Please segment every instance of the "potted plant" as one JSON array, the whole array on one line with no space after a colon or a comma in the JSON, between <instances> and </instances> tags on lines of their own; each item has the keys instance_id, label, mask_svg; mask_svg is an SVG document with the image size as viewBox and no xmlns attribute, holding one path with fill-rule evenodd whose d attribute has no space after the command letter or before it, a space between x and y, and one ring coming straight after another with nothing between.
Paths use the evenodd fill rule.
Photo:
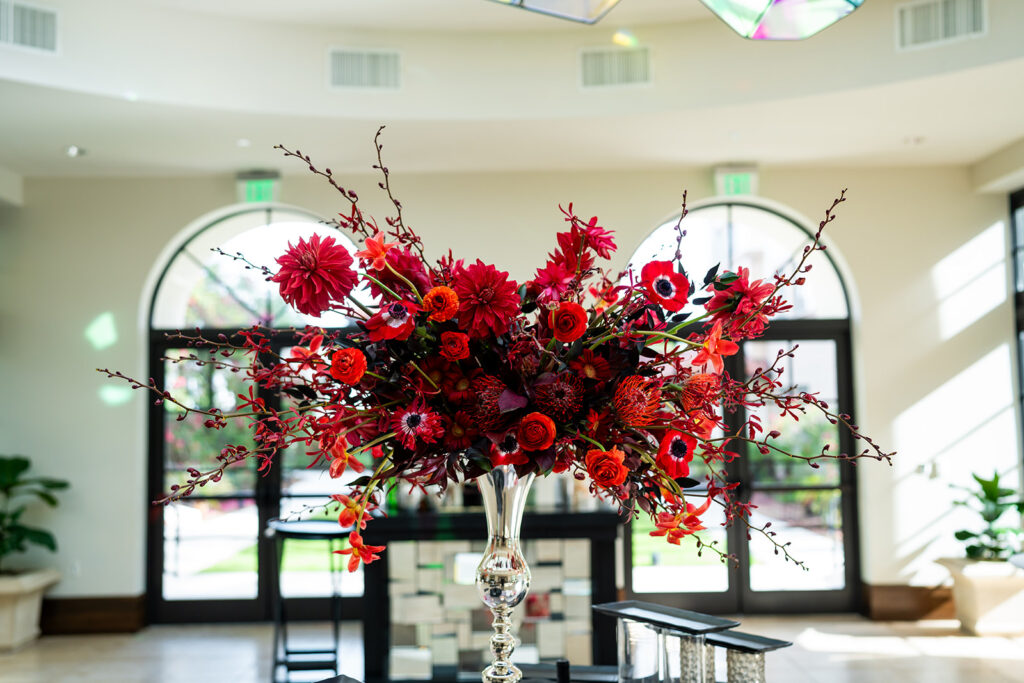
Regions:
<instances>
[{"instance_id":1,"label":"potted plant","mask_svg":"<svg viewBox=\"0 0 1024 683\"><path fill-rule=\"evenodd\" d=\"M52 569L13 571L6 563L7 558L14 553L26 551L28 543L56 550L56 539L47 531L25 525L21 519L32 500L39 500L52 507L58 503L53 491L67 488L68 482L50 478L25 476L31 464L27 458L19 456L0 456L0 650L16 648L36 638L39 633L39 617L43 592L59 580L60 574Z\"/></svg>"},{"instance_id":2,"label":"potted plant","mask_svg":"<svg viewBox=\"0 0 1024 683\"><path fill-rule=\"evenodd\" d=\"M1009 560L1019 549L1020 528L1008 526L1004 516L1012 510L1024 512L1024 501L1020 500L1017 490L1000 486L1000 475L995 471L991 480L973 474L978 488L958 487L970 493L971 497L955 503L976 511L981 517L981 530L959 530L954 537L967 544L965 558L942 558L937 561L949 570L954 579L953 594L957 616L963 629L975 635L998 635L1024 632L1024 573Z\"/></svg>"}]
</instances>

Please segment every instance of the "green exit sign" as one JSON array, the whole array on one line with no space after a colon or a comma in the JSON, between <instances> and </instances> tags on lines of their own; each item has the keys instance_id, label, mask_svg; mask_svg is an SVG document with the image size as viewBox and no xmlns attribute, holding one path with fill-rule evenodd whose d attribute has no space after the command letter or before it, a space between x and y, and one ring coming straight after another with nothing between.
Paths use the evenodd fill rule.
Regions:
<instances>
[{"instance_id":1,"label":"green exit sign","mask_svg":"<svg viewBox=\"0 0 1024 683\"><path fill-rule=\"evenodd\" d=\"M244 181L244 202L248 203L265 202L270 202L274 200L276 179L250 179Z\"/></svg>"},{"instance_id":2,"label":"green exit sign","mask_svg":"<svg viewBox=\"0 0 1024 683\"><path fill-rule=\"evenodd\" d=\"M714 173L715 187L717 194L721 196L731 196L756 195L758 190L758 175L756 167L750 166L730 165L716 168Z\"/></svg>"}]
</instances>

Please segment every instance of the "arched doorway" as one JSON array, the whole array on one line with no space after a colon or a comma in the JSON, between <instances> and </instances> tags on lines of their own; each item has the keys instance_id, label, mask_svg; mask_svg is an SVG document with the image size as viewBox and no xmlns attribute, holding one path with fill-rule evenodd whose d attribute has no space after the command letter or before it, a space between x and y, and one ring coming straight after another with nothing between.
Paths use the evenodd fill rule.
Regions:
<instances>
[{"instance_id":1,"label":"arched doorway","mask_svg":"<svg viewBox=\"0 0 1024 683\"><path fill-rule=\"evenodd\" d=\"M723 515L708 514L705 540L715 540L739 561L724 566L712 552L698 556L693 545L669 549L661 539L649 537L650 523L639 519L627 535L627 592L633 597L707 612L730 613L845 611L857 609L860 583L858 549L856 479L852 464L826 461L817 468L784 456L763 456L751 447L727 467L729 479L742 482L739 497L757 506L750 521L761 526L768 520L782 542L791 542L792 555L808 564L809 572L784 561L767 539L755 533L749 540L744 525L722 528ZM807 286L790 288L785 295L794 308L777 317L763 337L743 343L739 354L728 359L727 370L734 377L746 376L759 367L770 365L779 350L800 346L795 358L786 360L784 382L814 393L841 412L853 413L849 301L845 285L828 252L812 254L813 269ZM770 279L774 273L792 269L812 235L786 213L751 202L731 201L706 205L691 211L684 220L683 261L698 281L706 269L719 262L723 271L748 266L752 279ZM798 424L789 419L781 431L790 451L815 454L821 442L830 441L834 452L852 452L848 434L809 412ZM652 259L674 259L678 216L655 229L636 250L630 263L641 265ZM764 410L759 414L767 432L781 419L777 411ZM740 412L725 417L734 431L746 419ZM707 470L695 468L691 475L703 480Z\"/></svg>"},{"instance_id":2,"label":"arched doorway","mask_svg":"<svg viewBox=\"0 0 1024 683\"><path fill-rule=\"evenodd\" d=\"M319 319L301 315L282 302L274 285L251 263L276 269L275 260L291 241L317 233L332 237L354 252L356 248L342 233L320 223L317 217L302 210L269 205L248 205L220 212L194 227L164 263L153 291L149 309L149 375L160 385L192 405L231 412L243 390L242 373L209 364L210 352L191 346L183 335L228 336L256 324L272 329L272 351L287 357L296 341L295 329L310 324L327 328L347 327L345 316L327 313ZM268 520L326 503L337 487L320 469L308 470L309 458L298 448L278 454L271 470L260 473L251 461L229 468L221 481L182 500L150 511L147 544L147 606L150 622L259 620L269 618L274 548L262 532ZM173 484L182 482L189 466L204 472L216 466L215 457L225 444L251 443L246 424L233 420L222 430L205 429L202 415L193 414L180 421L181 409L168 402L148 408L149 500L159 499ZM286 550L281 582L283 595L296 598L293 615L327 618L328 601L316 597L330 594L329 550L325 542L304 542ZM342 577L347 616L357 616L363 577L358 573ZM289 397L260 388L260 398L275 409L288 404Z\"/></svg>"}]
</instances>

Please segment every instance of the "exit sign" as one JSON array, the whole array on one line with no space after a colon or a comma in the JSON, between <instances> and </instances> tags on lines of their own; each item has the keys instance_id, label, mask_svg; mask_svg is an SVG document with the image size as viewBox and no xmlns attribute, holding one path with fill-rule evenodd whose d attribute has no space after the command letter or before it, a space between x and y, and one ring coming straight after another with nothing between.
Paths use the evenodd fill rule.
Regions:
<instances>
[{"instance_id":1,"label":"exit sign","mask_svg":"<svg viewBox=\"0 0 1024 683\"><path fill-rule=\"evenodd\" d=\"M238 202L249 203L266 203L276 201L278 188L279 174L275 171L256 170L238 173L236 177L237 196Z\"/></svg>"},{"instance_id":2,"label":"exit sign","mask_svg":"<svg viewBox=\"0 0 1024 683\"><path fill-rule=\"evenodd\" d=\"M730 196L753 195L757 194L758 178L757 170L752 167L717 167L715 171L715 186L717 194L721 196Z\"/></svg>"}]
</instances>

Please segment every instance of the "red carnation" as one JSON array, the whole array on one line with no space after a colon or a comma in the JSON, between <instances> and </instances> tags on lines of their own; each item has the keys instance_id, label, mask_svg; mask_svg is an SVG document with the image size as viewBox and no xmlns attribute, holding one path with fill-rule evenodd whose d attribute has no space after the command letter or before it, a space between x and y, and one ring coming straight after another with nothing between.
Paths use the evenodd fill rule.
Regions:
<instances>
[{"instance_id":1,"label":"red carnation","mask_svg":"<svg viewBox=\"0 0 1024 683\"><path fill-rule=\"evenodd\" d=\"M367 365L366 356L357 348L345 348L334 352L331 358L330 374L336 379L346 384L354 385L360 381L366 371Z\"/></svg>"},{"instance_id":2,"label":"red carnation","mask_svg":"<svg viewBox=\"0 0 1024 683\"><path fill-rule=\"evenodd\" d=\"M407 340L415 327L415 312L420 309L417 305L406 302L395 302L383 307L365 323L371 341L378 341L390 339Z\"/></svg>"},{"instance_id":3,"label":"red carnation","mask_svg":"<svg viewBox=\"0 0 1024 683\"><path fill-rule=\"evenodd\" d=\"M551 418L539 412L533 412L524 417L520 423L517 434L519 444L523 450L532 451L540 451L548 449L553 445L556 432L556 426Z\"/></svg>"},{"instance_id":4,"label":"red carnation","mask_svg":"<svg viewBox=\"0 0 1024 683\"><path fill-rule=\"evenodd\" d=\"M549 323L553 331L555 339L561 342L570 343L580 338L586 331L588 318L585 310L579 304L572 302L562 302L557 308L550 312Z\"/></svg>"},{"instance_id":5,"label":"red carnation","mask_svg":"<svg viewBox=\"0 0 1024 683\"><path fill-rule=\"evenodd\" d=\"M685 276L677 272L670 261L651 261L644 266L641 273L641 280L647 291L648 298L651 302L659 304L668 311L678 311L687 303L689 294L689 282Z\"/></svg>"},{"instance_id":6,"label":"red carnation","mask_svg":"<svg viewBox=\"0 0 1024 683\"><path fill-rule=\"evenodd\" d=\"M671 478L685 477L689 475L689 464L692 460L698 443L694 437L675 430L669 430L661 440L656 463Z\"/></svg>"},{"instance_id":7,"label":"red carnation","mask_svg":"<svg viewBox=\"0 0 1024 683\"><path fill-rule=\"evenodd\" d=\"M441 333L440 343L441 342L440 353L447 359L451 361L458 361L469 357L470 353L468 343L470 338L465 334L457 332L446 331Z\"/></svg>"},{"instance_id":8,"label":"red carnation","mask_svg":"<svg viewBox=\"0 0 1024 683\"><path fill-rule=\"evenodd\" d=\"M475 263L459 271L455 276L454 289L459 299L458 324L473 338L485 338L491 336L499 336L508 331L511 321L520 312L520 299L517 293L517 282L508 280L508 273L499 271L494 266L485 264L478 259Z\"/></svg>"},{"instance_id":9,"label":"red carnation","mask_svg":"<svg viewBox=\"0 0 1024 683\"><path fill-rule=\"evenodd\" d=\"M357 276L352 267L353 259L347 248L335 243L334 237L321 238L318 234L313 234L308 242L301 238L294 248L289 241L287 252L276 260L282 268L270 279L279 284L281 298L300 312L317 318L335 303L343 302L357 282Z\"/></svg>"}]
</instances>

